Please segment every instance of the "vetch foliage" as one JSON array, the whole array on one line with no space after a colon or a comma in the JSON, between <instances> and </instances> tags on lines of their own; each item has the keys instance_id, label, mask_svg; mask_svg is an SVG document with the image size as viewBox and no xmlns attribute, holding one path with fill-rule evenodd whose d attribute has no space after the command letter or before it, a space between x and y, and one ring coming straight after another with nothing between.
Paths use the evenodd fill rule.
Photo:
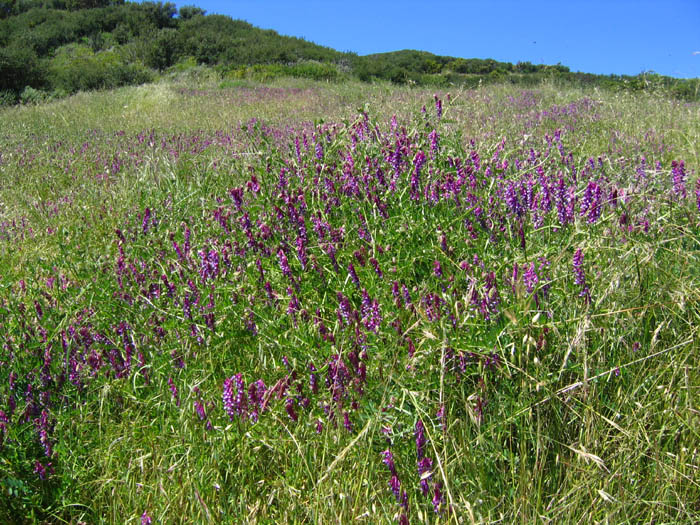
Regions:
<instances>
[{"instance_id":1,"label":"vetch foliage","mask_svg":"<svg viewBox=\"0 0 700 525\"><path fill-rule=\"evenodd\" d=\"M0 166L6 179L21 183L20 172L40 178L23 188L26 200L8 207L13 188L3 183L0 393L0 486L6 495L0 515L25 519L108 522L265 521L479 522L529 520L691 521L699 517L693 390L700 380L692 360L697 354L700 188L691 151L656 135L608 128L613 102L581 97L560 105L541 93L510 90L443 94L397 91L395 96L413 97L414 115L374 115L371 109L331 122L274 124L250 118L231 130L109 132L94 130L49 145L31 136L2 137ZM236 94L264 99L305 97L308 92L241 88ZM167 95L197 100L199 91Z\"/></svg>"}]
</instances>

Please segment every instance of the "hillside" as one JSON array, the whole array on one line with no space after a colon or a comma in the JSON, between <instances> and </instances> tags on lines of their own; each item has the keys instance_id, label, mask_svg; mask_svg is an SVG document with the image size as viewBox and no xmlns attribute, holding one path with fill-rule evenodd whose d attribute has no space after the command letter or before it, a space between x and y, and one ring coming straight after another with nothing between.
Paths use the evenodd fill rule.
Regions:
<instances>
[{"instance_id":1,"label":"hillside","mask_svg":"<svg viewBox=\"0 0 700 525\"><path fill-rule=\"evenodd\" d=\"M533 89L504 85L449 90L350 81L328 82L284 78L258 84L247 78L222 89L219 82L178 79L79 94L48 103L0 109L0 524L378 523L699 523L698 392L700 385L700 184L697 180L700 106L654 95L571 89L545 84Z\"/></svg>"},{"instance_id":2,"label":"hillside","mask_svg":"<svg viewBox=\"0 0 700 525\"><path fill-rule=\"evenodd\" d=\"M487 59L440 56L422 51L407 50L363 56L339 51L300 39L257 28L246 22L221 15L209 15L196 6L184 6L178 11L173 3L151 2L135 3L118 0L1 0L0 5L0 105L43 100L81 91L145 83L177 64L214 66L221 76L253 76L264 79L277 76L293 76L329 80L342 80L353 76L363 81L386 80L399 84L473 87L486 83L508 83L524 86L534 86L546 80L573 86L582 85L637 91L662 90L678 98L693 100L698 98L699 79L684 80L649 74L637 76L605 76L574 72L562 65L535 65L528 62L514 64Z\"/></svg>"}]
</instances>

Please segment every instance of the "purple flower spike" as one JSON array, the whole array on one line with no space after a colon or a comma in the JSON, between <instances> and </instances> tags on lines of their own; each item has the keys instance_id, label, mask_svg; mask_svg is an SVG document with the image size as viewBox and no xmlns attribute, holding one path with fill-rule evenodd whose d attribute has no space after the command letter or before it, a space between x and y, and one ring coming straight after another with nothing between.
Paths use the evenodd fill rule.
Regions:
<instances>
[{"instance_id":1,"label":"purple flower spike","mask_svg":"<svg viewBox=\"0 0 700 525\"><path fill-rule=\"evenodd\" d=\"M575 284L580 286L582 289L579 296L584 297L589 297L589 292L588 288L586 284L585 275L583 267L583 263L584 255L580 247L575 253L573 259L573 268L574 278Z\"/></svg>"},{"instance_id":2,"label":"purple flower spike","mask_svg":"<svg viewBox=\"0 0 700 525\"><path fill-rule=\"evenodd\" d=\"M46 478L46 470L44 466L41 462L37 461L36 460L34 468L34 472L38 475L41 480L45 480Z\"/></svg>"},{"instance_id":3,"label":"purple flower spike","mask_svg":"<svg viewBox=\"0 0 700 525\"><path fill-rule=\"evenodd\" d=\"M168 379L168 385L172 396L175 401L176 405L176 406L180 407L180 402L177 388L171 376Z\"/></svg>"},{"instance_id":4,"label":"purple flower spike","mask_svg":"<svg viewBox=\"0 0 700 525\"><path fill-rule=\"evenodd\" d=\"M149 228L149 224L151 216L151 212L149 208L147 207L144 212L143 216L142 225L142 230L145 235L148 232Z\"/></svg>"},{"instance_id":5,"label":"purple flower spike","mask_svg":"<svg viewBox=\"0 0 700 525\"><path fill-rule=\"evenodd\" d=\"M441 509L440 508L444 501L443 495L441 491L441 483L439 482L434 485L434 495L432 501L435 513L439 513Z\"/></svg>"},{"instance_id":6,"label":"purple flower spike","mask_svg":"<svg viewBox=\"0 0 700 525\"><path fill-rule=\"evenodd\" d=\"M429 135L430 143L430 156L434 159L437 155L438 151L439 135L434 128Z\"/></svg>"},{"instance_id":7,"label":"purple flower spike","mask_svg":"<svg viewBox=\"0 0 700 525\"><path fill-rule=\"evenodd\" d=\"M222 396L224 408L229 417L232 422L235 414L233 394L233 378L228 378L224 381L223 388L223 396Z\"/></svg>"},{"instance_id":8,"label":"purple flower spike","mask_svg":"<svg viewBox=\"0 0 700 525\"><path fill-rule=\"evenodd\" d=\"M417 420L415 427L415 435L417 456L420 461L424 456L424 448L427 442L424 430L424 426L421 420Z\"/></svg>"},{"instance_id":9,"label":"purple flower spike","mask_svg":"<svg viewBox=\"0 0 700 525\"><path fill-rule=\"evenodd\" d=\"M382 322L382 318L379 304L376 299L371 299L366 290L362 289L362 307L361 311L363 318L363 322L366 328L372 332L376 333Z\"/></svg>"},{"instance_id":10,"label":"purple flower spike","mask_svg":"<svg viewBox=\"0 0 700 525\"><path fill-rule=\"evenodd\" d=\"M383 273L376 258L373 257L369 259L370 264L372 265L376 273L380 279L383 279Z\"/></svg>"},{"instance_id":11,"label":"purple flower spike","mask_svg":"<svg viewBox=\"0 0 700 525\"><path fill-rule=\"evenodd\" d=\"M444 275L443 274L442 268L440 262L437 260L435 260L433 266L433 270L436 277L440 278Z\"/></svg>"},{"instance_id":12,"label":"purple flower spike","mask_svg":"<svg viewBox=\"0 0 700 525\"><path fill-rule=\"evenodd\" d=\"M360 282L353 264L349 262L348 267L348 273L354 285L358 288L360 288Z\"/></svg>"},{"instance_id":13,"label":"purple flower spike","mask_svg":"<svg viewBox=\"0 0 700 525\"><path fill-rule=\"evenodd\" d=\"M396 475L392 475L391 479L389 481L389 485L397 500L397 502L401 502L401 483Z\"/></svg>"},{"instance_id":14,"label":"purple flower spike","mask_svg":"<svg viewBox=\"0 0 700 525\"><path fill-rule=\"evenodd\" d=\"M672 170L673 188L676 195L682 199L686 199L686 174L684 161L672 161Z\"/></svg>"},{"instance_id":15,"label":"purple flower spike","mask_svg":"<svg viewBox=\"0 0 700 525\"><path fill-rule=\"evenodd\" d=\"M530 294L532 293L537 285L539 280L537 275L535 271L535 263L531 262L529 267L525 271L523 274L523 281L526 287L527 293Z\"/></svg>"},{"instance_id":16,"label":"purple flower spike","mask_svg":"<svg viewBox=\"0 0 700 525\"><path fill-rule=\"evenodd\" d=\"M406 306L410 306L412 303L410 293L406 285L402 285L402 290L404 302L405 302Z\"/></svg>"},{"instance_id":17,"label":"purple flower spike","mask_svg":"<svg viewBox=\"0 0 700 525\"><path fill-rule=\"evenodd\" d=\"M43 316L43 311L41 306L39 302L35 300L34 302L37 318L40 320L42 320Z\"/></svg>"},{"instance_id":18,"label":"purple flower spike","mask_svg":"<svg viewBox=\"0 0 700 525\"><path fill-rule=\"evenodd\" d=\"M381 453L383 457L382 461L389 469L393 476L396 476L396 472L395 465L392 452L388 449Z\"/></svg>"},{"instance_id":19,"label":"purple flower spike","mask_svg":"<svg viewBox=\"0 0 700 525\"><path fill-rule=\"evenodd\" d=\"M195 410L201 421L202 420L206 420L207 416L206 415L206 411L204 405L199 399L194 402Z\"/></svg>"},{"instance_id":20,"label":"purple flower spike","mask_svg":"<svg viewBox=\"0 0 700 525\"><path fill-rule=\"evenodd\" d=\"M278 258L280 267L284 275L290 279L292 279L292 275L291 270L289 266L287 257L284 251L280 248L278 251Z\"/></svg>"},{"instance_id":21,"label":"purple flower spike","mask_svg":"<svg viewBox=\"0 0 700 525\"><path fill-rule=\"evenodd\" d=\"M425 154L419 150L416 155L414 159L414 170L411 176L411 191L410 195L412 200L420 200L420 174L422 167L425 162L426 158Z\"/></svg>"},{"instance_id":22,"label":"purple flower spike","mask_svg":"<svg viewBox=\"0 0 700 525\"><path fill-rule=\"evenodd\" d=\"M152 518L146 513L148 512L144 510L143 514L141 516L141 525L151 525L152 523Z\"/></svg>"},{"instance_id":23,"label":"purple flower spike","mask_svg":"<svg viewBox=\"0 0 700 525\"><path fill-rule=\"evenodd\" d=\"M446 430L446 422L445 405L441 404L436 414L437 417L440 423L442 430Z\"/></svg>"},{"instance_id":24,"label":"purple flower spike","mask_svg":"<svg viewBox=\"0 0 700 525\"><path fill-rule=\"evenodd\" d=\"M443 109L442 105L442 101L438 96L436 93L434 96L436 112L438 119L442 118Z\"/></svg>"},{"instance_id":25,"label":"purple flower spike","mask_svg":"<svg viewBox=\"0 0 700 525\"><path fill-rule=\"evenodd\" d=\"M290 398L289 397L286 401L285 405L285 409L287 413L291 420L295 422L298 421L298 416L295 410L294 409L294 401Z\"/></svg>"},{"instance_id":26,"label":"purple flower spike","mask_svg":"<svg viewBox=\"0 0 700 525\"><path fill-rule=\"evenodd\" d=\"M432 459L428 457L424 457L418 461L418 473L420 477L420 485L423 495L427 496L430 490L429 484L432 477L432 470L433 463Z\"/></svg>"}]
</instances>

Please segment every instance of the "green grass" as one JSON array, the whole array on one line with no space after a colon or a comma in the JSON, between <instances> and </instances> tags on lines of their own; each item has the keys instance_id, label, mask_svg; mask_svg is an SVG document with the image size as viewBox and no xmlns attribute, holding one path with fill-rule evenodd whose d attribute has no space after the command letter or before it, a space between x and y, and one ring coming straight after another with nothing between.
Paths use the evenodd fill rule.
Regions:
<instances>
[{"instance_id":1,"label":"green grass","mask_svg":"<svg viewBox=\"0 0 700 525\"><path fill-rule=\"evenodd\" d=\"M406 514L411 523L690 523L700 520L699 437L700 215L696 201L700 107L656 96L562 90L548 84L526 91L505 86L437 93L446 108L438 120L432 91L377 84L331 83L284 79L262 85L247 81L221 87L213 77L82 94L44 105L9 108L0 112L0 406L8 420L0 430L0 521L14 523L139 523L144 511L158 523L385 523ZM576 198L573 219L562 227L555 206L538 221L531 211L516 215L507 205L507 186L542 188L539 176L556 183L560 173ZM277 384L257 422L226 413L221 399L224 380L240 372L246 386L261 378L270 389ZM471 167L474 151L480 158L473 186L467 175L458 200L433 197L427 185L457 179L456 159ZM428 496L421 493L415 430L418 420L425 426L424 456L431 460ZM590 180L608 196L596 221L581 206ZM398 505L381 452L390 449L408 508ZM305 218L307 262L302 266L295 243L301 234L289 203ZM372 309L363 311L361 288L380 306L382 320L375 332L368 324ZM674 192L672 161L685 161L685 198ZM581 248L589 301L574 278L572 260ZM397 140L405 146L395 192L390 186ZM342 322L338 291L359 311L355 321ZM417 195L410 184L419 150L426 154ZM198 252L218 254L218 273L207 275ZM407 286L413 307L393 297L392 281ZM539 279L530 292L521 275L534 262ZM334 355L341 355L347 375L333 382ZM38 429L47 428L53 455L47 456ZM34 470L37 461L54 468L42 481ZM437 485L444 499L437 514L430 503ZM190 229L191 256L178 257L173 243L183 250ZM281 268L278 249L285 249L292 279ZM309 385L310 362L317 368L318 393ZM431 156L431 131L439 133L439 151ZM347 269L353 263L362 286L357 290ZM128 344L134 351L129 369L123 369ZM204 403L206 422L197 416L195 402ZM240 210L229 190L242 188ZM281 169L287 170L285 192L278 187ZM289 418L286 403L294 405L299 421ZM252 239L245 234L245 211L251 223ZM316 139L324 145L320 160L313 147ZM368 259L375 258L384 275L380 277ZM494 282L499 297L486 300ZM329 225L322 236L314 219ZM367 366L365 380L353 362ZM253 175L262 189L251 191Z\"/></svg>"}]
</instances>

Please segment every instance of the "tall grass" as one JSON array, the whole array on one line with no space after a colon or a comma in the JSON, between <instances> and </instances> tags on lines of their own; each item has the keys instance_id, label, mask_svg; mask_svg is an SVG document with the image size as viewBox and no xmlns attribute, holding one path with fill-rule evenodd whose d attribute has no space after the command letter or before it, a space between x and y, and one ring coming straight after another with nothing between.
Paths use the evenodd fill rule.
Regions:
<instances>
[{"instance_id":1,"label":"tall grass","mask_svg":"<svg viewBox=\"0 0 700 525\"><path fill-rule=\"evenodd\" d=\"M698 388L700 187L697 182L700 107L658 97L555 90L551 85L525 91L503 86L436 94L407 88L282 80L265 86L247 82L232 88L172 82L76 96L42 106L11 108L0 113L0 339L0 519L5 522L108 523L296 523L689 522L700 520Z\"/></svg>"}]
</instances>

